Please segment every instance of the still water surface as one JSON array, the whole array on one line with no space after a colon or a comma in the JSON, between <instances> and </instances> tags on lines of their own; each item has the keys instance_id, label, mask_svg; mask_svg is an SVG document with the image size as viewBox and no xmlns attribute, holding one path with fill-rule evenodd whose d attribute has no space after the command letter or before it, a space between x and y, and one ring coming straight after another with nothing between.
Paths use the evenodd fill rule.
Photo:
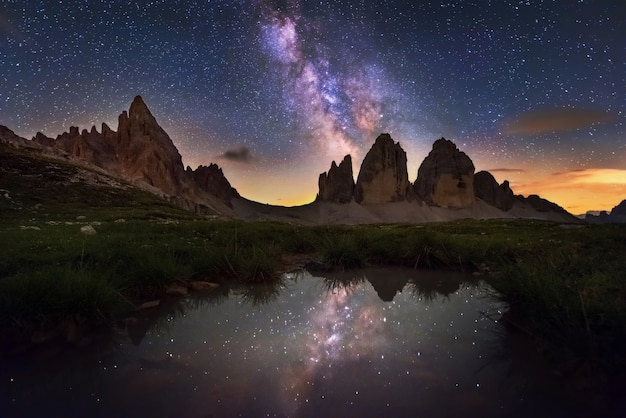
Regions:
<instances>
[{"instance_id":1,"label":"still water surface","mask_svg":"<svg viewBox=\"0 0 626 418\"><path fill-rule=\"evenodd\" d=\"M0 368L1 416L18 417L220 417L225 416L364 417L402 416L413 417L470 417L583 416L587 411L559 391L559 381L530 357L521 360L498 319L503 306L491 296L489 287L462 274L383 268L329 274L325 279L305 273L286 274L280 286L252 289L220 289L204 297L187 299L163 309L160 313L142 318L125 334L101 341L96 349L57 349L5 362Z\"/></svg>"}]
</instances>

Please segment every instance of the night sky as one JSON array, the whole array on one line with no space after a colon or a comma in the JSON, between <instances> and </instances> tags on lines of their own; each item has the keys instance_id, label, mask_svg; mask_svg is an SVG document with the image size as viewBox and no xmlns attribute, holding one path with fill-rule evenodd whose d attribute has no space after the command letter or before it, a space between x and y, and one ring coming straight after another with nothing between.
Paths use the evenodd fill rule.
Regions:
<instances>
[{"instance_id":1,"label":"night sky","mask_svg":"<svg viewBox=\"0 0 626 418\"><path fill-rule=\"evenodd\" d=\"M180 151L186 166L218 162L234 187L248 199L289 206L314 200L318 175L349 152L353 156L355 176L366 151L381 132L388 132L407 151L410 181L415 179L418 167L438 137L447 137L472 158L477 170L490 170L500 182L508 178L515 193L537 193L579 214L591 209L610 209L626 197L626 4L621 0L591 1L573 0L409 2L403 1L256 1L30 1L0 0L0 123L29 139L39 130L52 138L74 126L88 129L103 122L116 129L118 116L139 93Z\"/></svg>"}]
</instances>

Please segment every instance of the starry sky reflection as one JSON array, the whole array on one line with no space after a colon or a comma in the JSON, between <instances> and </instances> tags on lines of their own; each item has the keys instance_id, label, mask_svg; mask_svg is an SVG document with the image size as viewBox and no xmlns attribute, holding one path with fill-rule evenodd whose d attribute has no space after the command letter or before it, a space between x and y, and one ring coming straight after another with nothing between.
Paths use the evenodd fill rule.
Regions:
<instances>
[{"instance_id":1,"label":"starry sky reflection","mask_svg":"<svg viewBox=\"0 0 626 418\"><path fill-rule=\"evenodd\" d=\"M550 392L535 393L525 364L516 367L504 344L504 331L496 321L501 304L486 296L482 283L469 284L467 275L445 272L426 272L400 268L379 268L333 275L325 279L303 274L286 276L282 291L264 305L248 303L242 291L233 291L229 297L188 300L159 320L138 345L119 341L115 350L78 359L75 351L67 354L77 367L50 367L49 358L0 371L3 412L11 416L73 415L96 416L300 416L460 416L503 417L521 410L565 413L579 407L569 399L561 402ZM406 283L391 301L386 303L378 295L382 277ZM544 387L555 378L547 370L540 378Z\"/></svg>"},{"instance_id":2,"label":"starry sky reflection","mask_svg":"<svg viewBox=\"0 0 626 418\"><path fill-rule=\"evenodd\" d=\"M259 412L291 416L305 416L325 410L337 414L338 409L353 414L368 408L378 409L381 413L413 407L417 395L427 408L427 390L443 394L454 388L477 391L490 374L473 375L462 365L473 364L478 368L488 362L498 337L493 323L478 312L497 308L498 303L480 296L481 289L463 283L467 276L451 274L445 278L456 284L449 293L441 294L429 289L437 288L440 277L426 271L421 278L414 270L398 269L369 270L367 275L374 277L402 275L407 285L390 303L382 301L371 284L357 271L332 280L331 289L321 278L297 275L286 280L286 287L276 300L257 307L231 299L203 314L193 313L172 323L168 341L160 333L146 336L151 351L161 349L193 369L202 368L210 377L204 393L228 411L234 412L243 405ZM207 398L190 404L190 411L196 412L206 407ZM428 284L423 292L416 290L412 279L423 280ZM340 281L347 278L351 284L340 286ZM406 393L409 386L414 394Z\"/></svg>"},{"instance_id":3,"label":"starry sky reflection","mask_svg":"<svg viewBox=\"0 0 626 418\"><path fill-rule=\"evenodd\" d=\"M517 193L537 193L579 214L589 209L610 209L626 196L625 76L626 3L620 0L594 1L520 0L382 1L234 0L225 1L159 0L133 2L68 0L49 2L0 2L0 122L27 138L40 131L52 137L74 126L88 129L103 122L115 129L118 113L128 108L133 96L140 93L183 155L184 163L193 167L217 161L242 196L265 203L288 205L308 203L316 197L317 175L351 152L356 173L362 159L378 134L386 131L407 150L411 182L435 139L443 135L470 155L478 169L490 170L500 182L507 178Z\"/></svg>"}]
</instances>

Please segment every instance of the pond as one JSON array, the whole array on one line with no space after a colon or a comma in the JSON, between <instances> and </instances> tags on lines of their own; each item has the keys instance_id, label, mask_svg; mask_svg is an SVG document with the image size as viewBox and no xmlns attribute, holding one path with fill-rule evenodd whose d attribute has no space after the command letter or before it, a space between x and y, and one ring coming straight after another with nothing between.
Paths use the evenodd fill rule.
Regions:
<instances>
[{"instance_id":1,"label":"pond","mask_svg":"<svg viewBox=\"0 0 626 418\"><path fill-rule=\"evenodd\" d=\"M139 316L125 332L103 338L86 348L54 347L3 360L0 370L0 415L4 417L222 417L233 416L348 417L417 416L436 417L589 416L584 399L569 397L564 385L534 353L532 346L521 336L511 336L498 321L505 306L492 297L493 291L485 284L461 273L423 271L400 268L372 268L327 274L324 279L305 272L285 274L277 285L252 288L220 288L202 297L189 298L161 308L158 312Z\"/></svg>"}]
</instances>

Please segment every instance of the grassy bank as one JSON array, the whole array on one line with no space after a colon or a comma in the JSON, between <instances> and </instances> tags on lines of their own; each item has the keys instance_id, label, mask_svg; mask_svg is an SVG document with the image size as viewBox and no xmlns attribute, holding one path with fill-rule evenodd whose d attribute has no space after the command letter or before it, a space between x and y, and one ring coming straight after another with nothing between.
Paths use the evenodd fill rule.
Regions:
<instances>
[{"instance_id":1,"label":"grassy bank","mask_svg":"<svg viewBox=\"0 0 626 418\"><path fill-rule=\"evenodd\" d=\"M177 217L174 209L168 214L148 212L121 221L105 211L94 211L80 218L47 220L51 216L0 220L0 319L3 329L33 330L71 318L78 323L105 324L124 316L142 302L161 297L165 286L191 281L266 283L276 280L294 259L315 261L324 268L348 268L374 264L401 265L419 268L440 268L480 272L511 306L504 323L531 336L543 350L557 357L561 368L571 369L571 373L623 370L625 365L621 354L626 346L626 283L623 275L626 270L626 225L569 227L541 221L472 221L419 225L306 227L279 223L238 221L190 217L186 212ZM97 231L95 235L85 235L79 229L89 223Z\"/></svg>"}]
</instances>

